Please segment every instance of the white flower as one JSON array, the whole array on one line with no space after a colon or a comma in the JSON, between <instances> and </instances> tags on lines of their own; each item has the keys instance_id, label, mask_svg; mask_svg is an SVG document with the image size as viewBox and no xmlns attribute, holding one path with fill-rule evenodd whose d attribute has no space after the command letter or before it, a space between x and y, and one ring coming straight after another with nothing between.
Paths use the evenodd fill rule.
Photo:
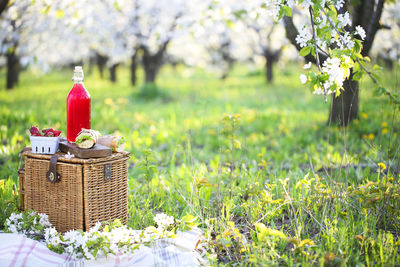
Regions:
<instances>
[{"instance_id":1,"label":"white flower","mask_svg":"<svg viewBox=\"0 0 400 267\"><path fill-rule=\"evenodd\" d=\"M337 43L340 49L347 49L345 48L352 49L350 48L354 47L354 42L351 37L351 36L348 32L344 32L346 33L342 36L342 38L337 39Z\"/></svg>"},{"instance_id":2,"label":"white flower","mask_svg":"<svg viewBox=\"0 0 400 267\"><path fill-rule=\"evenodd\" d=\"M56 229L54 228L48 228L46 229L45 230L44 236L45 238L45 242L48 244L53 244L51 245L56 246L61 243L61 240Z\"/></svg>"},{"instance_id":3,"label":"white flower","mask_svg":"<svg viewBox=\"0 0 400 267\"><path fill-rule=\"evenodd\" d=\"M267 1L267 5L266 8L268 15L272 16L276 21L279 17L279 14L281 7L282 4L280 0L270 0L272 1Z\"/></svg>"},{"instance_id":4,"label":"white flower","mask_svg":"<svg viewBox=\"0 0 400 267\"><path fill-rule=\"evenodd\" d=\"M13 233L17 234L18 232L18 231L15 225L11 225L8 227L9 231L11 231Z\"/></svg>"},{"instance_id":5,"label":"white flower","mask_svg":"<svg viewBox=\"0 0 400 267\"><path fill-rule=\"evenodd\" d=\"M356 29L356 34L358 34L362 40L364 40L366 36L365 30L359 25L357 27L356 25L355 31Z\"/></svg>"},{"instance_id":6,"label":"white flower","mask_svg":"<svg viewBox=\"0 0 400 267\"><path fill-rule=\"evenodd\" d=\"M322 87L318 87L318 89L317 89L312 93L315 95L323 95L324 93L323 89L320 88ZM325 91L327 95L329 95L333 93L333 91L329 89ZM324 86L325 88L325 83Z\"/></svg>"},{"instance_id":7,"label":"white flower","mask_svg":"<svg viewBox=\"0 0 400 267\"><path fill-rule=\"evenodd\" d=\"M52 227L52 225L49 221L48 216L47 214L38 213L39 217L40 217L39 224L40 224L46 227Z\"/></svg>"},{"instance_id":8,"label":"white flower","mask_svg":"<svg viewBox=\"0 0 400 267\"><path fill-rule=\"evenodd\" d=\"M300 79L302 84L305 84L306 83L308 79L306 75L302 74L300 74Z\"/></svg>"},{"instance_id":9,"label":"white flower","mask_svg":"<svg viewBox=\"0 0 400 267\"><path fill-rule=\"evenodd\" d=\"M342 28L348 25L351 25L351 22L349 13L347 11L343 14L338 14L337 18L338 22L337 26L338 28Z\"/></svg>"},{"instance_id":10,"label":"white flower","mask_svg":"<svg viewBox=\"0 0 400 267\"><path fill-rule=\"evenodd\" d=\"M288 6L291 8L294 6L295 2L294 0L288 0L286 1Z\"/></svg>"},{"instance_id":11,"label":"white flower","mask_svg":"<svg viewBox=\"0 0 400 267\"><path fill-rule=\"evenodd\" d=\"M328 74L329 78L327 82L325 82L324 86L327 90L329 88L334 84L341 88L346 77L346 73L344 68L341 67L341 59L336 57L332 57L334 58L329 58L325 60L323 64L322 71Z\"/></svg>"},{"instance_id":12,"label":"white flower","mask_svg":"<svg viewBox=\"0 0 400 267\"><path fill-rule=\"evenodd\" d=\"M12 214L6 221L6 227L9 232L23 234L34 234L39 233L44 235L44 240L47 246L51 249L55 247L62 249L64 253L68 253L71 259L80 259L85 258L91 260L95 259L98 255L107 255L108 253L119 254L131 253L144 243L149 243L161 238L168 237L167 227L174 223L174 218L163 213L157 214L154 218L159 228L149 227L140 233L124 226L114 228L112 227L110 232L100 231L102 224L98 222L87 232L71 230L62 235L54 228L45 225L51 225L48 219L48 215L32 213L27 216L35 216L32 222L29 226L25 225L26 221L22 219L22 214ZM37 230L38 226L44 226L41 230ZM99 249L94 255L95 249Z\"/></svg>"},{"instance_id":13,"label":"white flower","mask_svg":"<svg viewBox=\"0 0 400 267\"><path fill-rule=\"evenodd\" d=\"M32 211L28 214L31 216L34 216L38 214L34 211Z\"/></svg>"},{"instance_id":14,"label":"white flower","mask_svg":"<svg viewBox=\"0 0 400 267\"><path fill-rule=\"evenodd\" d=\"M300 27L299 33L296 37L296 42L301 46L299 47L303 47L307 46L307 41L309 41L312 37L311 33L308 31L305 25L302 25L304 26Z\"/></svg>"},{"instance_id":15,"label":"white flower","mask_svg":"<svg viewBox=\"0 0 400 267\"><path fill-rule=\"evenodd\" d=\"M343 7L344 3L344 0L336 0L335 6L337 10L338 10Z\"/></svg>"},{"instance_id":16,"label":"white flower","mask_svg":"<svg viewBox=\"0 0 400 267\"><path fill-rule=\"evenodd\" d=\"M306 69L310 69L312 64L311 62L307 62L309 63L305 64L303 68Z\"/></svg>"},{"instance_id":17,"label":"white flower","mask_svg":"<svg viewBox=\"0 0 400 267\"><path fill-rule=\"evenodd\" d=\"M157 223L158 227L165 229L165 228L174 223L174 218L163 213L159 213L161 214L157 214L154 218L154 221Z\"/></svg>"},{"instance_id":18,"label":"white flower","mask_svg":"<svg viewBox=\"0 0 400 267\"><path fill-rule=\"evenodd\" d=\"M101 226L101 223L100 222L96 222L95 226L93 226L92 229L91 227L89 231L90 233L97 232L98 232Z\"/></svg>"},{"instance_id":19,"label":"white flower","mask_svg":"<svg viewBox=\"0 0 400 267\"><path fill-rule=\"evenodd\" d=\"M306 9L307 9L314 4L313 3L311 0L304 0L301 4L302 7Z\"/></svg>"},{"instance_id":20,"label":"white flower","mask_svg":"<svg viewBox=\"0 0 400 267\"><path fill-rule=\"evenodd\" d=\"M325 48L327 44L325 40L321 38L316 37L318 38L316 38L317 42L317 45L322 48Z\"/></svg>"},{"instance_id":21,"label":"white flower","mask_svg":"<svg viewBox=\"0 0 400 267\"><path fill-rule=\"evenodd\" d=\"M75 157L75 155L70 153L68 150L68 153L63 156L67 159L70 159L74 157Z\"/></svg>"}]
</instances>

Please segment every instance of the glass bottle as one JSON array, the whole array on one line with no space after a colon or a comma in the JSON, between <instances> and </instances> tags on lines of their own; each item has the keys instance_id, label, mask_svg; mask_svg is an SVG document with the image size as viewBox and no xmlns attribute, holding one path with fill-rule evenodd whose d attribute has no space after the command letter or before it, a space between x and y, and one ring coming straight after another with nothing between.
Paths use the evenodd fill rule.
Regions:
<instances>
[{"instance_id":1,"label":"glass bottle","mask_svg":"<svg viewBox=\"0 0 400 267\"><path fill-rule=\"evenodd\" d=\"M88 92L85 88L83 82L84 77L83 70L81 66L75 66L73 77L74 84L68 95L67 100L67 140L70 142L74 142L78 134L82 128L89 129L91 128L91 118L90 114L91 110L91 100L90 96Z\"/></svg>"}]
</instances>

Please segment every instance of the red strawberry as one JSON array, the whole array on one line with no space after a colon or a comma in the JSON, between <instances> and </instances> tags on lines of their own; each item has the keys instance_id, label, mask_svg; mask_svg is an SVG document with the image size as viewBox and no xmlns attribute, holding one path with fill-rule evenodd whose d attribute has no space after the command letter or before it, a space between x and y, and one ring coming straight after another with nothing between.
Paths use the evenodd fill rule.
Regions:
<instances>
[{"instance_id":1,"label":"red strawberry","mask_svg":"<svg viewBox=\"0 0 400 267\"><path fill-rule=\"evenodd\" d=\"M61 131L54 130L54 136L56 137L60 136L61 132Z\"/></svg>"},{"instance_id":2,"label":"red strawberry","mask_svg":"<svg viewBox=\"0 0 400 267\"><path fill-rule=\"evenodd\" d=\"M42 129L42 131L41 131L44 136L46 136L47 132L51 129L47 128L46 129Z\"/></svg>"},{"instance_id":3,"label":"red strawberry","mask_svg":"<svg viewBox=\"0 0 400 267\"><path fill-rule=\"evenodd\" d=\"M30 131L31 135L36 136L41 136L40 132L38 128L39 127L33 126L30 128Z\"/></svg>"}]
</instances>

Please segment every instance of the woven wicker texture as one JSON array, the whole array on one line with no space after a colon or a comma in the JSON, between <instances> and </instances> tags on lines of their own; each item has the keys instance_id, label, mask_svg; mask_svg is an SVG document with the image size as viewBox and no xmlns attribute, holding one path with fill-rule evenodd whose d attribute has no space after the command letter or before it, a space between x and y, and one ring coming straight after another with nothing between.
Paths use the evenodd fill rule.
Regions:
<instances>
[{"instance_id":1,"label":"woven wicker texture","mask_svg":"<svg viewBox=\"0 0 400 267\"><path fill-rule=\"evenodd\" d=\"M90 229L98 221L107 221L119 218L125 225L127 221L128 201L128 184L127 180L128 172L128 157L106 163L112 165L111 170L111 180L104 180L104 173L105 164L103 163L85 165L84 170L84 194L85 204L84 208L85 212L85 223L86 229ZM92 179L95 177L103 177L102 179Z\"/></svg>"},{"instance_id":2,"label":"woven wicker texture","mask_svg":"<svg viewBox=\"0 0 400 267\"><path fill-rule=\"evenodd\" d=\"M32 209L38 212L47 214L51 223L55 226L58 231L64 232L73 229L83 229L84 224L83 209L83 202L82 165L77 164L57 163L57 171L61 176L60 182L54 183L50 183L46 178L46 173L49 168L49 161L25 157L24 198L24 205L26 210Z\"/></svg>"},{"instance_id":3,"label":"woven wicker texture","mask_svg":"<svg viewBox=\"0 0 400 267\"><path fill-rule=\"evenodd\" d=\"M52 156L46 155L34 154L30 152L25 152L25 165L24 170L20 172L20 188L25 210L33 209L39 212L49 214L49 219L59 232L64 232L73 229L80 229L87 230L98 221L114 220L118 218L125 224L127 220L128 186L128 167L129 153L114 153L110 157L95 159L68 159L64 157L64 154L58 153L59 157L57 164L57 171L61 177L60 181L55 183L50 183L46 178L46 173L49 168L49 161ZM110 165L111 179L105 181L105 165Z\"/></svg>"}]
</instances>

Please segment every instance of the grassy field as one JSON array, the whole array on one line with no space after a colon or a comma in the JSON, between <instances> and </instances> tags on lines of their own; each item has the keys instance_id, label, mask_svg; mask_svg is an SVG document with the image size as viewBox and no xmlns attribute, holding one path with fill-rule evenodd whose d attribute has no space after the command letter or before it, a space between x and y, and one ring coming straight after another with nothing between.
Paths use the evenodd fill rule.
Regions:
<instances>
[{"instance_id":1,"label":"grassy field","mask_svg":"<svg viewBox=\"0 0 400 267\"><path fill-rule=\"evenodd\" d=\"M394 265L400 263L399 114L383 97L374 97L370 81L361 81L360 118L344 129L327 125L329 103L324 105L323 98L314 96L300 84L299 77L301 66L295 63L275 71L275 83L266 86L262 71L250 71L241 66L236 67L224 82L213 75L200 70L190 70L183 67L163 69L158 79L159 92L152 92L153 87L130 87L128 70L120 69L116 84L100 79L96 72L86 75L85 84L92 97L92 128L100 130L103 134L117 131L127 138L127 148L132 154L129 176L129 225L137 229L154 224L153 214L162 211L179 219L188 213L198 217L199 226L204 230L204 243L202 251L212 264L243 265L273 264L278 265L373 266ZM12 91L0 90L0 202L3 210L0 216L0 224L15 209L17 198L18 151L29 144L29 126L54 127L66 132L66 97L72 85L70 69L44 75L28 72L22 73L19 86ZM385 72L383 81L393 90L399 90L399 66L392 72ZM0 85L5 85L5 70L0 73Z\"/></svg>"}]
</instances>

